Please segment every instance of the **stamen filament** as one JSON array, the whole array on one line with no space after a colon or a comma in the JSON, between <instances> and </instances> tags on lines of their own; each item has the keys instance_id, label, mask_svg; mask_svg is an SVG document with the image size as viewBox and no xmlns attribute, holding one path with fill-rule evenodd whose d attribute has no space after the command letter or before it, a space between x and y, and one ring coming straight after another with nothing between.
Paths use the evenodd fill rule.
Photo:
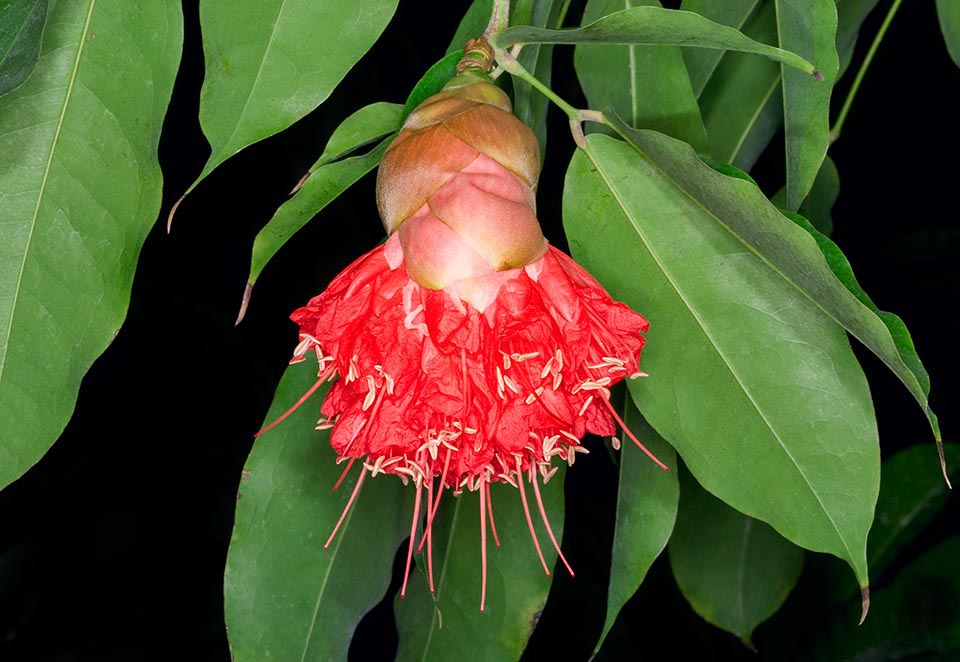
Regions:
<instances>
[{"instance_id":1,"label":"stamen filament","mask_svg":"<svg viewBox=\"0 0 960 662\"><path fill-rule=\"evenodd\" d=\"M329 537L322 549L327 549L331 543L352 505L363 483L366 473L363 469L341 515Z\"/></svg>"},{"instance_id":2,"label":"stamen filament","mask_svg":"<svg viewBox=\"0 0 960 662\"><path fill-rule=\"evenodd\" d=\"M486 521L487 517L486 510L486 502L487 490L480 488L480 518L481 540L481 590L480 611L483 612L485 607L485 600L487 576L486 534Z\"/></svg>"},{"instance_id":3,"label":"stamen filament","mask_svg":"<svg viewBox=\"0 0 960 662\"><path fill-rule=\"evenodd\" d=\"M403 583L400 594L401 598L405 597L406 591L414 548L414 543L416 530L416 526L418 521L421 501L422 481L418 480L413 515L412 519L409 544Z\"/></svg>"},{"instance_id":4,"label":"stamen filament","mask_svg":"<svg viewBox=\"0 0 960 662\"><path fill-rule=\"evenodd\" d=\"M517 475L517 479L523 507L531 536L539 558L547 576L551 574L543 556L541 548L533 525L523 484L523 478L520 458L516 456Z\"/></svg>"},{"instance_id":5,"label":"stamen filament","mask_svg":"<svg viewBox=\"0 0 960 662\"><path fill-rule=\"evenodd\" d=\"M324 371L319 377L316 383L310 387L306 393L291 407L285 412L271 423L254 434L254 438L258 437L271 429L281 422L291 414L311 396L323 383L333 371L333 366Z\"/></svg>"},{"instance_id":6,"label":"stamen filament","mask_svg":"<svg viewBox=\"0 0 960 662\"><path fill-rule=\"evenodd\" d=\"M549 536L560 558L566 567L571 576L575 576L575 574L562 552L553 532L546 514L541 495L536 475L536 471L531 471L531 480L534 490L536 499L541 516Z\"/></svg>"},{"instance_id":7,"label":"stamen filament","mask_svg":"<svg viewBox=\"0 0 960 662\"><path fill-rule=\"evenodd\" d=\"M339 478L336 482L332 489L333 491L337 491L340 485L345 478L349 472L356 458L351 457L349 461L347 466Z\"/></svg>"},{"instance_id":8,"label":"stamen filament","mask_svg":"<svg viewBox=\"0 0 960 662\"><path fill-rule=\"evenodd\" d=\"M488 504L488 512L492 534L497 547L500 547L500 542L496 530L490 488L490 483L488 479L485 485L486 497Z\"/></svg>"},{"instance_id":9,"label":"stamen filament","mask_svg":"<svg viewBox=\"0 0 960 662\"><path fill-rule=\"evenodd\" d=\"M606 397L601 399L626 435L649 457L659 466L666 471L669 471L669 468L657 458L639 441L629 429Z\"/></svg>"}]
</instances>

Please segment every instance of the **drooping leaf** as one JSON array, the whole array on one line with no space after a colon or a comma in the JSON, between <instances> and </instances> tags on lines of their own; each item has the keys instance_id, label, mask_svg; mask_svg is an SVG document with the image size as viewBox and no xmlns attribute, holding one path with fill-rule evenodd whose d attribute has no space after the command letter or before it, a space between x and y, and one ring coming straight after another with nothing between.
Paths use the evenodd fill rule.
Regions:
<instances>
[{"instance_id":1,"label":"drooping leaf","mask_svg":"<svg viewBox=\"0 0 960 662\"><path fill-rule=\"evenodd\" d=\"M400 105L380 102L364 107L349 117L335 130L320 157L297 187L293 196L282 205L255 238L243 308L240 315L242 319L252 288L260 274L279 249L315 215L363 176L375 168L391 140L384 140L374 149L363 155L344 157L359 148L398 130L402 109Z\"/></svg>"},{"instance_id":2,"label":"drooping leaf","mask_svg":"<svg viewBox=\"0 0 960 662\"><path fill-rule=\"evenodd\" d=\"M879 482L879 453L876 424L866 381L841 328L818 303L821 295L810 296L797 281L804 269L835 282L812 239L785 220L751 183L716 173L698 159L689 146L651 131L629 131L632 146L600 135L589 135L586 151L578 151L570 165L564 195L564 223L573 253L614 295L645 315L652 323L643 367L652 377L630 383L631 393L649 422L677 449L701 484L741 512L769 523L786 538L808 549L829 552L849 562L863 588L867 585L866 542Z\"/></svg>"},{"instance_id":3,"label":"drooping leaf","mask_svg":"<svg viewBox=\"0 0 960 662\"><path fill-rule=\"evenodd\" d=\"M345 660L355 627L365 613L382 598L390 582L395 551L407 533L411 507L410 493L395 476L367 477L353 505L328 549L322 549L349 499L360 470L355 468L335 493L331 490L346 465L336 465L336 455L328 443L329 433L314 430L325 386L279 425L257 439L247 461L239 489L235 524L225 572L225 613L233 660L238 662L274 659L312 661ZM316 380L316 360L309 357L308 362L287 368L265 421L274 421L306 392Z\"/></svg>"},{"instance_id":4,"label":"drooping leaf","mask_svg":"<svg viewBox=\"0 0 960 662\"><path fill-rule=\"evenodd\" d=\"M14 0L0 7L0 95L4 94L22 83L32 72L39 56L41 41L48 8L47 0Z\"/></svg>"},{"instance_id":5,"label":"drooping leaf","mask_svg":"<svg viewBox=\"0 0 960 662\"><path fill-rule=\"evenodd\" d=\"M574 62L581 85L592 108L604 108L612 105L632 127L654 129L692 144L698 151L706 152L708 148L706 132L679 47L669 46L654 46L581 44L575 49ZM609 14L624 8L624 0L588 0L581 23L587 25ZM660 6L658 0L626 0L627 7L641 5Z\"/></svg>"},{"instance_id":6,"label":"drooping leaf","mask_svg":"<svg viewBox=\"0 0 960 662\"><path fill-rule=\"evenodd\" d=\"M839 173L834 162L828 154L824 160L810 191L799 209L799 214L809 221L818 231L828 236L833 232L832 209L839 195L840 189ZM782 188L770 199L774 204L782 208L786 206L786 189Z\"/></svg>"},{"instance_id":7,"label":"drooping leaf","mask_svg":"<svg viewBox=\"0 0 960 662\"><path fill-rule=\"evenodd\" d=\"M870 615L861 626L846 618L832 618L810 643L811 651L804 651L803 659L860 660L934 659L954 660L960 652L960 570L956 561L960 556L960 535L945 540L903 569L890 584L876 593Z\"/></svg>"},{"instance_id":8,"label":"drooping leaf","mask_svg":"<svg viewBox=\"0 0 960 662\"><path fill-rule=\"evenodd\" d=\"M681 502L675 531L669 542L669 557L674 576L683 595L698 614L712 624L735 635L745 643L750 644L753 630L778 610L796 584L803 566L803 552L762 522L734 510L701 488L687 472L683 471L680 478Z\"/></svg>"},{"instance_id":9,"label":"drooping leaf","mask_svg":"<svg viewBox=\"0 0 960 662\"><path fill-rule=\"evenodd\" d=\"M160 130L178 66L182 39L182 18L178 4L152 2L142 6L120 0L60 2L53 6L34 74L0 100L0 424L5 441L0 446L0 487L10 483L38 460L61 433L72 412L83 375L117 333L124 318L139 251L157 215L161 199L161 175L156 154Z\"/></svg>"},{"instance_id":10,"label":"drooping leaf","mask_svg":"<svg viewBox=\"0 0 960 662\"><path fill-rule=\"evenodd\" d=\"M187 194L220 164L244 148L286 128L321 104L382 33L395 11L398 0L263 0L243 3L203 2L200 7L200 19L204 43L205 75L200 101L200 123L211 146L211 155L197 179L188 189Z\"/></svg>"},{"instance_id":11,"label":"drooping leaf","mask_svg":"<svg viewBox=\"0 0 960 662\"><path fill-rule=\"evenodd\" d=\"M608 15L592 24L581 28L556 30L528 27L512 27L493 36L492 41L496 47L505 48L518 44L575 44L588 43L666 45L734 50L762 56L798 69L806 74L814 75L815 66L797 54L754 41L737 30L711 21L697 14L648 6L628 9Z\"/></svg>"},{"instance_id":12,"label":"drooping leaf","mask_svg":"<svg viewBox=\"0 0 960 662\"><path fill-rule=\"evenodd\" d=\"M879 0L836 0L838 19L836 45L840 63L838 78L843 75L850 63L861 26L868 16L878 4Z\"/></svg>"},{"instance_id":13,"label":"drooping leaf","mask_svg":"<svg viewBox=\"0 0 960 662\"><path fill-rule=\"evenodd\" d=\"M744 53L725 52L699 96L701 109L711 146L711 154L714 159L731 164L741 169L749 171L783 124L783 106L780 91L780 68L776 63ZM777 44L775 9L772 0L768 0L758 8L744 26L744 34L763 43Z\"/></svg>"},{"instance_id":14,"label":"drooping leaf","mask_svg":"<svg viewBox=\"0 0 960 662\"><path fill-rule=\"evenodd\" d=\"M836 47L837 11L833 0L775 0L776 13L780 47L799 54L815 63L822 75L819 79L805 75L789 67L781 65L786 153L786 208L795 212L806 197L819 171L829 145L829 116L831 92L838 70L838 59Z\"/></svg>"},{"instance_id":15,"label":"drooping leaf","mask_svg":"<svg viewBox=\"0 0 960 662\"><path fill-rule=\"evenodd\" d=\"M919 444L900 451L883 462L881 473L881 484L874 526L870 533L868 549L868 561L875 576L880 577L902 548L911 542L944 505L950 495L950 491L939 472L931 471L931 448L926 444ZM954 476L960 471L960 444L946 442L944 449L950 474Z\"/></svg>"},{"instance_id":16,"label":"drooping leaf","mask_svg":"<svg viewBox=\"0 0 960 662\"><path fill-rule=\"evenodd\" d=\"M517 489L508 485L494 484L490 489L500 546L495 546L491 530L487 531L487 587L485 611L479 612L481 589L481 543L478 493L466 491L458 497L443 496L433 528L433 572L436 592L431 596L425 567L412 572L406 597L395 600L395 610L400 639L397 661L444 661L469 657L493 660L515 660L519 658L545 604L551 581L544 573L533 546ZM563 519L563 466L541 491L545 509L558 542L562 539ZM555 564L557 557L539 517L531 485L526 483L526 494L545 559L552 572L567 572L561 564Z\"/></svg>"},{"instance_id":17,"label":"drooping leaf","mask_svg":"<svg viewBox=\"0 0 960 662\"><path fill-rule=\"evenodd\" d=\"M738 30L742 30L747 21L759 7L761 0L729 0L725 2L717 2L713 0L684 0L681 5L681 10L693 12L721 24L730 26ZM725 51L711 49L683 48L683 56L694 92L698 97L718 65Z\"/></svg>"},{"instance_id":18,"label":"drooping leaf","mask_svg":"<svg viewBox=\"0 0 960 662\"><path fill-rule=\"evenodd\" d=\"M640 586L652 564L663 550L674 528L679 494L676 468L677 464L675 451L645 422L629 396L625 405L625 423L650 451L671 469L668 473L656 465L623 434L621 442L619 484L606 618L600 638L594 649L599 650L622 608Z\"/></svg>"},{"instance_id":19,"label":"drooping leaf","mask_svg":"<svg viewBox=\"0 0 960 662\"><path fill-rule=\"evenodd\" d=\"M960 67L960 5L954 0L936 0L937 12L942 34L951 57L956 64Z\"/></svg>"},{"instance_id":20,"label":"drooping leaf","mask_svg":"<svg viewBox=\"0 0 960 662\"><path fill-rule=\"evenodd\" d=\"M857 302L859 307L847 297L834 293L831 298L824 297L819 301L831 304L832 315L882 360L897 375L918 401L928 419L936 441L940 444L941 437L937 417L929 407L930 378L917 353L908 330L899 316L879 309L860 286L848 261L838 246L801 216L787 213L787 216L813 236L828 266L838 281Z\"/></svg>"}]
</instances>

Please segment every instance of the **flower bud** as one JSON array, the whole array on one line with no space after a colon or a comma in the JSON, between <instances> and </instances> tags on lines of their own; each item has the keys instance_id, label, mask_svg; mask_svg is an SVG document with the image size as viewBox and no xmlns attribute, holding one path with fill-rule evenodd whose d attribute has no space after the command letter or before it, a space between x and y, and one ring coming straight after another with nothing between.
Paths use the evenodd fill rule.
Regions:
<instances>
[{"instance_id":1,"label":"flower bud","mask_svg":"<svg viewBox=\"0 0 960 662\"><path fill-rule=\"evenodd\" d=\"M431 289L442 289L458 280L488 277L495 272L520 268L542 257L548 248L535 214L535 189L539 171L539 147L534 133L511 113L510 99L483 74L469 71L454 78L443 91L425 100L406 118L403 128L382 159L377 179L377 203L387 233L398 232L407 273L416 282Z\"/></svg>"}]
</instances>

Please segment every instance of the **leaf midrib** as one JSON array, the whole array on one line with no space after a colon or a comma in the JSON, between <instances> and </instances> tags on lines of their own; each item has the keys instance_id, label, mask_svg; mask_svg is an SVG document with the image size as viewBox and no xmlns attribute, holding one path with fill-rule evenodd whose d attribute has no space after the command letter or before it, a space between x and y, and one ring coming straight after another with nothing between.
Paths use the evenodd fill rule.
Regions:
<instances>
[{"instance_id":1,"label":"leaf midrib","mask_svg":"<svg viewBox=\"0 0 960 662\"><path fill-rule=\"evenodd\" d=\"M80 34L77 50L66 88L60 112L37 194L37 199L30 222L30 226L13 293L8 324L4 334L3 346L0 350L0 384L2 384L7 364L6 358L9 350L10 342L26 265L44 196L61 132L72 97L73 89L77 79L81 60L86 44L85 36L89 27L97 0L90 0L88 8Z\"/></svg>"},{"instance_id":2,"label":"leaf midrib","mask_svg":"<svg viewBox=\"0 0 960 662\"><path fill-rule=\"evenodd\" d=\"M675 292L699 326L702 332L750 402L781 449L813 495L847 553L851 562L855 559L846 540L840 531L836 523L808 478L793 456L784 444L781 438L738 373L729 362L708 330L705 323L696 312L668 271L644 234L637 222L629 212L622 197L590 150L589 145L585 151L589 157L623 212L646 247L657 266ZM686 195L690 195L670 178L654 163L648 159L651 164L669 181ZM713 214L704 207L698 205L707 213L719 222Z\"/></svg>"}]
</instances>

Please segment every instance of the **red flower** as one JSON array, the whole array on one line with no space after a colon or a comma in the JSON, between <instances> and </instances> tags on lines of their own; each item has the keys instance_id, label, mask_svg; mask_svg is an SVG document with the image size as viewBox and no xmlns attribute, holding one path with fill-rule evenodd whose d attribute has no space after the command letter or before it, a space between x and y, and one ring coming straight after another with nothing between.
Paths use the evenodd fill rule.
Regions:
<instances>
[{"instance_id":1,"label":"red flower","mask_svg":"<svg viewBox=\"0 0 960 662\"><path fill-rule=\"evenodd\" d=\"M544 513L539 484L553 476L555 458L573 465L585 433L613 436L617 415L609 403L610 387L627 376L636 376L648 321L617 301L568 256L545 243L534 213L534 189L539 169L538 145L530 130L511 115L509 101L499 89L468 72L414 111L384 158L378 177L378 202L390 239L339 273L325 291L291 316L301 329L294 362L313 350L320 361L319 381L334 381L322 406L318 429L332 428L330 441L341 461L363 459L363 470L347 506L348 510L367 475L393 474L417 487L407 564L408 575L424 487L427 493L425 535L433 591L430 527L444 489L479 491L482 540L482 612L486 579L486 520L494 525L489 483L499 481L518 487L533 541L545 571L549 574L531 521L525 482L529 482L551 541L569 569Z\"/></svg>"}]
</instances>

